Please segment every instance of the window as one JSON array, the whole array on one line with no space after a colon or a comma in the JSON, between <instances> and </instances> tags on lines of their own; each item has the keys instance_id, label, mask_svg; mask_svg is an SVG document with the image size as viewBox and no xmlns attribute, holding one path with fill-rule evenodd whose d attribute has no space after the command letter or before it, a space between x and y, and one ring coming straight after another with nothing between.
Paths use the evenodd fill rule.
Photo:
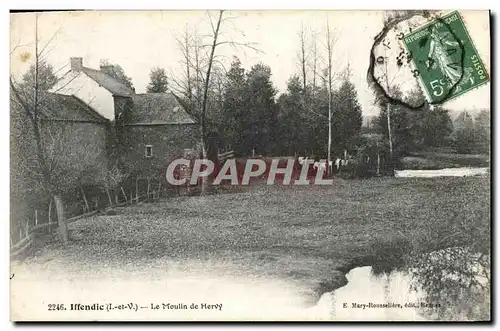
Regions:
<instances>
[{"instance_id":1,"label":"window","mask_svg":"<svg viewBox=\"0 0 500 331\"><path fill-rule=\"evenodd\" d=\"M145 148L145 157L147 158L151 158L153 155L153 149L152 151L153 146L151 145L146 145Z\"/></svg>"}]
</instances>

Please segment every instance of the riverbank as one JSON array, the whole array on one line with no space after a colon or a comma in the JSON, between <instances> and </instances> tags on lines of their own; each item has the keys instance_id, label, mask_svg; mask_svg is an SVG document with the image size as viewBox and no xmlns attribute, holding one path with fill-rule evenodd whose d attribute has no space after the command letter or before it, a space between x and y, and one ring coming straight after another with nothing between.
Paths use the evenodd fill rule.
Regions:
<instances>
[{"instance_id":1,"label":"riverbank","mask_svg":"<svg viewBox=\"0 0 500 331\"><path fill-rule=\"evenodd\" d=\"M399 167L399 170L435 170L447 168L457 168L468 167L481 168L490 166L490 155L486 154L459 154L450 149L442 148L435 148L414 153L401 159Z\"/></svg>"}]
</instances>

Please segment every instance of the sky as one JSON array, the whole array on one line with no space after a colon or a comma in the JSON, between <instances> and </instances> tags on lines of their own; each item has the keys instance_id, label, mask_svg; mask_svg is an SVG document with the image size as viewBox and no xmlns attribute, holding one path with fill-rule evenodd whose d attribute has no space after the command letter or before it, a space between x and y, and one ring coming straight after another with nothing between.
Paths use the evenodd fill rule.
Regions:
<instances>
[{"instance_id":1,"label":"sky","mask_svg":"<svg viewBox=\"0 0 500 331\"><path fill-rule=\"evenodd\" d=\"M39 48L47 44L45 51L47 60L61 75L69 71L69 57L83 57L84 66L98 69L100 60L105 59L121 65L127 75L131 77L137 93L143 93L149 81L149 73L152 67L163 67L170 73L179 74L181 55L174 37L182 34L186 26L204 36L211 32L207 11L89 11L84 12L64 12L40 13L38 18ZM370 51L374 38L383 28L384 11L357 10L353 11L225 11L224 16L233 18L222 23L222 40L254 44L261 52L245 48L234 49L228 45L222 45L216 50L228 67L233 56L237 56L246 70L255 64L261 62L271 67L273 84L281 92L285 91L287 79L299 72L298 61L299 40L298 33L302 26L311 35L316 32L320 56L326 59L324 44L325 27L328 20L337 40L334 47L334 71L341 72L348 64L351 71L350 79L356 87L364 116L377 115L378 109L373 103L373 92L366 82ZM33 62L35 34L35 16L32 12L11 14L11 73L18 78ZM490 52L489 13L485 11L460 11L485 67L490 73ZM445 107L452 111L490 109L490 83L445 103ZM212 12L213 18L218 13Z\"/></svg>"}]
</instances>

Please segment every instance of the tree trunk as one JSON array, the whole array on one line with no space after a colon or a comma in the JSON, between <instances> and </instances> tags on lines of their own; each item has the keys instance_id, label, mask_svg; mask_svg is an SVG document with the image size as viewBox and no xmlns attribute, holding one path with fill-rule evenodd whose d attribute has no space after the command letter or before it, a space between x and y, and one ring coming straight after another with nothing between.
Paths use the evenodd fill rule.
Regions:
<instances>
[{"instance_id":1,"label":"tree trunk","mask_svg":"<svg viewBox=\"0 0 500 331\"><path fill-rule=\"evenodd\" d=\"M108 197L109 205L110 208L113 204L111 196L109 191L106 187L106 192Z\"/></svg>"},{"instance_id":2,"label":"tree trunk","mask_svg":"<svg viewBox=\"0 0 500 331\"><path fill-rule=\"evenodd\" d=\"M386 111L387 115L388 136L389 142L390 155L389 166L389 170L392 175L394 174L393 163L393 148L392 133L390 117L390 103L387 101ZM389 83L388 71L388 67L387 62L389 61L384 61L385 65L385 72L386 88L388 93L390 94L391 92L391 87ZM386 54L387 50L385 48L384 50L385 54ZM384 56L387 58L387 55Z\"/></svg>"},{"instance_id":3,"label":"tree trunk","mask_svg":"<svg viewBox=\"0 0 500 331\"><path fill-rule=\"evenodd\" d=\"M193 101L192 92L191 75L190 70L191 66L190 59L190 45L188 33L188 26L186 23L185 36L185 50L186 54L185 55L186 63L186 67L187 87L187 96L190 103Z\"/></svg>"},{"instance_id":4,"label":"tree trunk","mask_svg":"<svg viewBox=\"0 0 500 331\"><path fill-rule=\"evenodd\" d=\"M139 192L138 183L139 179L137 176L136 181L136 186L135 184L136 192L136 199L135 197L136 203L138 203L139 197Z\"/></svg>"},{"instance_id":5,"label":"tree trunk","mask_svg":"<svg viewBox=\"0 0 500 331\"><path fill-rule=\"evenodd\" d=\"M380 175L380 153L377 153L377 171L376 175Z\"/></svg>"},{"instance_id":6,"label":"tree trunk","mask_svg":"<svg viewBox=\"0 0 500 331\"><path fill-rule=\"evenodd\" d=\"M300 61L302 73L302 82L304 102L307 103L307 79L306 62L306 58L305 51L306 53L305 37L305 33L303 25L300 31L300 41L301 45L300 46L301 48Z\"/></svg>"},{"instance_id":7,"label":"tree trunk","mask_svg":"<svg viewBox=\"0 0 500 331\"><path fill-rule=\"evenodd\" d=\"M58 228L61 240L63 244L67 244L69 241L69 237L66 216L65 218L64 205L62 198L59 194L55 194L53 197L54 199L56 210L58 222Z\"/></svg>"},{"instance_id":8,"label":"tree trunk","mask_svg":"<svg viewBox=\"0 0 500 331\"><path fill-rule=\"evenodd\" d=\"M383 287L384 297L385 302L389 302L390 288L390 274L386 274L385 276L384 274L384 283ZM385 316L388 320L390 319L391 315L390 309L386 308L384 308L384 312Z\"/></svg>"},{"instance_id":9,"label":"tree trunk","mask_svg":"<svg viewBox=\"0 0 500 331\"><path fill-rule=\"evenodd\" d=\"M332 292L331 293L331 316L332 320L335 320L336 316L336 295L334 291Z\"/></svg>"},{"instance_id":10,"label":"tree trunk","mask_svg":"<svg viewBox=\"0 0 500 331\"><path fill-rule=\"evenodd\" d=\"M207 188L208 176L204 176L202 177L201 190L200 195L204 195L206 191ZM203 159L207 159L207 153L206 148L204 143L203 141L202 147L202 151ZM189 189L189 186L188 187Z\"/></svg>"},{"instance_id":11,"label":"tree trunk","mask_svg":"<svg viewBox=\"0 0 500 331\"><path fill-rule=\"evenodd\" d=\"M82 187L80 187L82 195L86 208L87 212L90 211L89 205L87 200L86 196Z\"/></svg>"},{"instance_id":12,"label":"tree trunk","mask_svg":"<svg viewBox=\"0 0 500 331\"><path fill-rule=\"evenodd\" d=\"M332 141L331 137L332 133L331 134L332 128L332 115L331 104L332 100L331 83L331 79L330 82L328 92L328 138L327 165L327 176L330 176L330 172L331 148Z\"/></svg>"},{"instance_id":13,"label":"tree trunk","mask_svg":"<svg viewBox=\"0 0 500 331\"><path fill-rule=\"evenodd\" d=\"M327 175L329 178L331 171L330 167L331 155L331 147L332 141L331 137L332 125L332 70L332 41L330 33L330 27L327 19L327 40L328 62L328 140L327 163Z\"/></svg>"},{"instance_id":14,"label":"tree trunk","mask_svg":"<svg viewBox=\"0 0 500 331\"><path fill-rule=\"evenodd\" d=\"M125 202L129 201L128 200L127 196L123 188L124 187L120 187L122 193L125 199Z\"/></svg>"},{"instance_id":15,"label":"tree trunk","mask_svg":"<svg viewBox=\"0 0 500 331\"><path fill-rule=\"evenodd\" d=\"M219 15L215 30L214 29L213 42L211 48L206 74L205 78L204 85L201 122L201 132L203 159L207 159L206 143L205 145L206 135L206 113L208 102L208 91L210 82L210 78L213 62L215 50L217 46L217 40L219 36L219 32L222 19L223 11L219 11ZM202 181L201 194L203 195L205 191L207 183L207 178L203 176Z\"/></svg>"},{"instance_id":16,"label":"tree trunk","mask_svg":"<svg viewBox=\"0 0 500 331\"><path fill-rule=\"evenodd\" d=\"M316 37L314 37L313 54L313 78L312 94L311 96L313 100L315 96L316 84L316 79L317 61L317 46Z\"/></svg>"},{"instance_id":17,"label":"tree trunk","mask_svg":"<svg viewBox=\"0 0 500 331\"><path fill-rule=\"evenodd\" d=\"M50 199L48 210L48 217L49 229L49 233L52 234L52 226L50 225L51 221L52 204L52 199Z\"/></svg>"},{"instance_id":18,"label":"tree trunk","mask_svg":"<svg viewBox=\"0 0 500 331\"><path fill-rule=\"evenodd\" d=\"M160 199L161 189L161 176L159 179L158 186L157 195L157 199Z\"/></svg>"},{"instance_id":19,"label":"tree trunk","mask_svg":"<svg viewBox=\"0 0 500 331\"><path fill-rule=\"evenodd\" d=\"M52 200L51 198L49 202L48 213L48 222L51 223L51 214L52 204Z\"/></svg>"},{"instance_id":20,"label":"tree trunk","mask_svg":"<svg viewBox=\"0 0 500 331\"><path fill-rule=\"evenodd\" d=\"M389 141L390 157L389 168L392 173L393 170L393 147L392 134L390 116L390 105L391 104L387 103L387 115L388 135Z\"/></svg>"},{"instance_id":21,"label":"tree trunk","mask_svg":"<svg viewBox=\"0 0 500 331\"><path fill-rule=\"evenodd\" d=\"M150 177L148 177L147 180L147 199L149 202L150 198Z\"/></svg>"}]
</instances>

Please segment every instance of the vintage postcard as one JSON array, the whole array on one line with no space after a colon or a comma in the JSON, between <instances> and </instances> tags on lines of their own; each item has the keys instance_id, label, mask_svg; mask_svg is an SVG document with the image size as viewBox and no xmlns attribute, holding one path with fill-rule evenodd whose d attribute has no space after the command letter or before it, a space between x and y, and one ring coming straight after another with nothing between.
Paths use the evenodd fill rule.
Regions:
<instances>
[{"instance_id":1,"label":"vintage postcard","mask_svg":"<svg viewBox=\"0 0 500 331\"><path fill-rule=\"evenodd\" d=\"M490 12L486 10L218 11L88 11L10 12L10 318L17 321L491 321L491 227Z\"/></svg>"}]
</instances>

